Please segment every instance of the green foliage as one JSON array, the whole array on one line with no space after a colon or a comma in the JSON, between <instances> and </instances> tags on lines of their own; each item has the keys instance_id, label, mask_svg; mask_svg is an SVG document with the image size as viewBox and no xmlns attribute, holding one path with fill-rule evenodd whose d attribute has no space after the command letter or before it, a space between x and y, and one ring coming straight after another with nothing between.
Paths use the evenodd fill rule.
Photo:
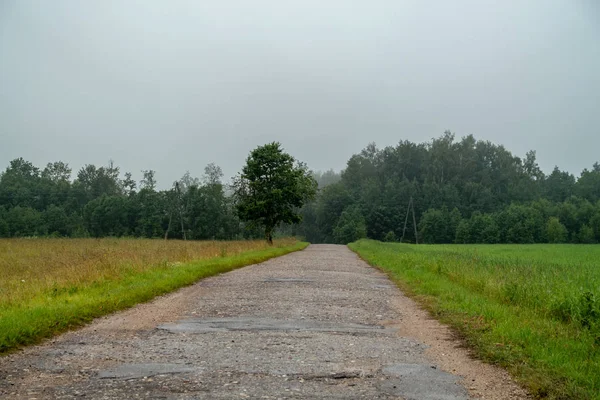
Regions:
<instances>
[{"instance_id":1,"label":"green foliage","mask_svg":"<svg viewBox=\"0 0 600 400\"><path fill-rule=\"evenodd\" d=\"M579 244L580 243L585 244L589 244L596 243L595 235L593 229L589 226L585 224L583 225L582 225L577 236Z\"/></svg>"},{"instance_id":2,"label":"green foliage","mask_svg":"<svg viewBox=\"0 0 600 400\"><path fill-rule=\"evenodd\" d=\"M43 221L48 233L57 236L68 236L72 229L71 221L64 208L56 206L52 203L45 211L42 216Z\"/></svg>"},{"instance_id":3,"label":"green foliage","mask_svg":"<svg viewBox=\"0 0 600 400\"><path fill-rule=\"evenodd\" d=\"M597 210L595 214L590 218L590 226L592 229L594 233L596 241L600 241L600 201L598 201L596 208Z\"/></svg>"},{"instance_id":4,"label":"green foliage","mask_svg":"<svg viewBox=\"0 0 600 400\"><path fill-rule=\"evenodd\" d=\"M549 243L565 243L567 240L568 232L565 226L561 223L557 217L550 217L546 225L546 236Z\"/></svg>"},{"instance_id":5,"label":"green foliage","mask_svg":"<svg viewBox=\"0 0 600 400\"><path fill-rule=\"evenodd\" d=\"M490 244L499 243L501 234L498 224L496 222L494 215L486 214L482 214L477 211L473 213L470 219L461 221L456 230L455 243L459 243L463 244L468 243L481 243Z\"/></svg>"},{"instance_id":6,"label":"green foliage","mask_svg":"<svg viewBox=\"0 0 600 400\"><path fill-rule=\"evenodd\" d=\"M590 221L600 208L596 204L600 191L600 165L596 164L593 170L585 170L579 179L557 168L547 177L537 164L535 151L529 151L523 159L513 155L502 146L467 136L459 140L450 132L445 132L442 136L427 143L417 144L403 140L396 146L379 149L372 143L359 153L350 157L338 183L328 186L320 192L314 204L310 206L312 217L305 220L300 230L311 233L311 241L334 241L333 231L343 210L352 205L359 205L365 220L368 237L381 240L391 231L398 237L402 234L409 198L413 198L419 234L425 243L450 243L455 240L466 243L538 243L546 241L546 223L549 217L557 217L567 229L570 242L579 242L579 232L584 224L591 226L598 241L598 221ZM411 209L405 240L415 242ZM461 216L465 216L467 222L461 224ZM451 219L448 210L454 210Z\"/></svg>"},{"instance_id":7,"label":"green foliage","mask_svg":"<svg viewBox=\"0 0 600 400\"><path fill-rule=\"evenodd\" d=\"M128 234L128 221L127 210L125 206L126 201L123 197L115 196L109 196L105 195L97 199L91 201L84 207L84 222L86 227L92 236L96 237L113 236L122 236Z\"/></svg>"},{"instance_id":8,"label":"green foliage","mask_svg":"<svg viewBox=\"0 0 600 400\"><path fill-rule=\"evenodd\" d=\"M445 206L440 209L429 209L422 215L419 225L419 229L421 240L425 243L453 243L455 239L457 229L461 221L460 211L456 208L450 213ZM469 233L466 240L470 237L470 233Z\"/></svg>"},{"instance_id":9,"label":"green foliage","mask_svg":"<svg viewBox=\"0 0 600 400\"><path fill-rule=\"evenodd\" d=\"M360 209L356 206L351 206L343 211L333 231L333 236L336 243L345 244L364 238L367 236L365 220L361 213Z\"/></svg>"},{"instance_id":10,"label":"green foliage","mask_svg":"<svg viewBox=\"0 0 600 400\"><path fill-rule=\"evenodd\" d=\"M567 172L560 171L558 167L555 167L551 174L546 178L545 185L545 197L551 201L558 202L563 202L575 193L576 182L575 177Z\"/></svg>"},{"instance_id":11,"label":"green foliage","mask_svg":"<svg viewBox=\"0 0 600 400\"><path fill-rule=\"evenodd\" d=\"M420 235L424 243L440 243L444 241L446 236L446 220L444 217L442 210L434 209L429 209L422 215L419 226Z\"/></svg>"},{"instance_id":12,"label":"green foliage","mask_svg":"<svg viewBox=\"0 0 600 400\"><path fill-rule=\"evenodd\" d=\"M460 244L472 243L471 242L471 230L469 220L461 220L456 230L455 243Z\"/></svg>"},{"instance_id":13,"label":"green foliage","mask_svg":"<svg viewBox=\"0 0 600 400\"><path fill-rule=\"evenodd\" d=\"M7 213L4 207L0 206L0 238L3 237L9 237L9 232L10 234L8 223L6 219L7 215Z\"/></svg>"},{"instance_id":14,"label":"green foliage","mask_svg":"<svg viewBox=\"0 0 600 400\"><path fill-rule=\"evenodd\" d=\"M264 227L266 241L272 242L272 232L281 223L293 224L301 221L301 216L297 210L316 195L317 183L304 164L298 162L291 156L283 151L279 143L274 142L257 148L251 152L234 186L236 201L236 209L241 220Z\"/></svg>"},{"instance_id":15,"label":"green foliage","mask_svg":"<svg viewBox=\"0 0 600 400\"><path fill-rule=\"evenodd\" d=\"M0 175L0 204L6 206L10 209L12 207L19 206L23 208L32 208L42 206L39 195L42 188L40 184L40 173L37 167L21 158L10 161L10 166L6 168L5 172Z\"/></svg>"},{"instance_id":16,"label":"green foliage","mask_svg":"<svg viewBox=\"0 0 600 400\"><path fill-rule=\"evenodd\" d=\"M397 242L398 240L398 239L393 231L389 231L385 236L384 238L384 242Z\"/></svg>"},{"instance_id":17,"label":"green foliage","mask_svg":"<svg viewBox=\"0 0 600 400\"><path fill-rule=\"evenodd\" d=\"M319 194L320 200L315 208L317 228L320 237L307 237L308 240L317 242L321 241L330 242L334 242L333 230L336 225L338 220L344 209L353 204L351 195L341 182L325 187Z\"/></svg>"},{"instance_id":18,"label":"green foliage","mask_svg":"<svg viewBox=\"0 0 600 400\"><path fill-rule=\"evenodd\" d=\"M471 225L471 233L473 238L472 243L494 244L500 242L501 233L493 215L487 214L483 214L473 213Z\"/></svg>"},{"instance_id":19,"label":"green foliage","mask_svg":"<svg viewBox=\"0 0 600 400\"><path fill-rule=\"evenodd\" d=\"M456 240L461 243L541 243L546 241L546 223L550 217L557 217L568 231L567 242L580 243L579 234L584 224L592 227L596 241L600 240L600 217L594 217L600 209L596 202L600 200L600 164L596 163L592 170L584 170L579 178L557 168L547 177L538 166L535 151L528 151L524 158L516 157L502 146L485 141L478 141L471 135L457 140L452 132L445 132L442 136L427 143L418 144L402 140L396 146L379 149L372 143L359 153L351 156L339 182L322 190L310 208L311 218L306 218L299 230L311 233L311 242L334 242L333 231L343 210L352 205L359 205L365 220L368 237L382 241L390 230L398 237L402 235L409 199L413 198L419 234L425 243L450 243ZM412 213L410 209L405 241L415 242ZM455 216L449 220L448 210L453 210ZM467 221L461 224L462 219L463 215Z\"/></svg>"},{"instance_id":20,"label":"green foliage","mask_svg":"<svg viewBox=\"0 0 600 400\"><path fill-rule=\"evenodd\" d=\"M51 182L55 183L66 182L70 181L72 171L70 167L65 163L61 161L56 161L58 162L48 163L47 165L41 173L41 177Z\"/></svg>"},{"instance_id":21,"label":"green foliage","mask_svg":"<svg viewBox=\"0 0 600 400\"><path fill-rule=\"evenodd\" d=\"M138 188L130 173L126 173L123 179L119 179L119 168L110 163L102 168L87 164L77 173L74 181L70 180L71 170L68 164L59 161L48 164L42 171L23 159L15 159L0 176L0 237L36 236L93 237L130 235L140 237L155 238L164 237L198 239L217 239L222 240L256 236L255 231L245 231L235 213L231 197L227 195L221 179L223 173L217 165L210 164L206 167L204 180L194 178L188 171L177 184L181 191L169 190L158 191L154 170L142 171L143 177Z\"/></svg>"},{"instance_id":22,"label":"green foliage","mask_svg":"<svg viewBox=\"0 0 600 400\"><path fill-rule=\"evenodd\" d=\"M88 200L98 198L102 196L115 196L122 193L120 183L118 178L119 174L119 168L114 166L111 161L108 166L96 168L96 166L88 164L81 168L77 175L77 182L80 184L85 195Z\"/></svg>"},{"instance_id":23,"label":"green foliage","mask_svg":"<svg viewBox=\"0 0 600 400\"><path fill-rule=\"evenodd\" d=\"M445 322L450 324L463 335L478 357L506 368L521 382L525 384L536 398L563 399L599 399L600 371L600 246L550 245L470 245L464 246L444 245L422 246L383 243L367 240L362 240L349 245L363 258L386 271L409 293Z\"/></svg>"},{"instance_id":24,"label":"green foliage","mask_svg":"<svg viewBox=\"0 0 600 400\"><path fill-rule=\"evenodd\" d=\"M540 212L534 208L519 204L513 204L498 214L497 220L502 234L501 241L505 243L536 243L543 242L544 226L544 221Z\"/></svg>"},{"instance_id":25,"label":"green foliage","mask_svg":"<svg viewBox=\"0 0 600 400\"><path fill-rule=\"evenodd\" d=\"M166 200L164 195L144 186L130 202L132 203L132 212L130 216L133 220L134 231L136 236L148 238L161 237L164 233L163 225L164 211Z\"/></svg>"},{"instance_id":26,"label":"green foliage","mask_svg":"<svg viewBox=\"0 0 600 400\"><path fill-rule=\"evenodd\" d=\"M342 172L309 173L305 165L296 162L275 143L256 149L248 158L249 163L233 185L240 195L235 202L230 189L221 182L222 172L218 166L209 163L201 180L188 172L168 190L158 190L155 170L145 170L138 185L128 172L121 178L119 169L112 162L104 166L86 165L77 172L72 182L70 165L60 161L48 163L43 170L20 158L14 159L0 176L0 206L6 211L0 217L0 236L43 235L76 236L132 235L151 238L202 239L225 239L262 236L260 225L268 237L277 228L280 234L297 234L312 242L337 242L334 234L343 211L354 206L360 208L368 238L384 240L390 232L407 242L415 242L415 224L421 243L540 243L557 240L573 243L595 243L600 241L600 163L582 171L579 178L557 167L547 176L538 167L535 151L528 151L524 158L516 157L504 147L487 141L478 141L471 135L458 139L449 131L427 143L414 143L405 140L380 150L373 142L359 153L351 156ZM261 175L260 166L269 167L268 157L275 157L288 172ZM548 237L548 220L556 217L567 231L566 237L560 234ZM308 179L311 174L320 184L314 200L310 200L315 192L315 179ZM415 221L407 204L413 198ZM302 183L290 185L282 183L289 178ZM250 186L250 175L261 192ZM110 207L99 198L112 198ZM102 226L101 218L111 220Z\"/></svg>"},{"instance_id":27,"label":"green foliage","mask_svg":"<svg viewBox=\"0 0 600 400\"><path fill-rule=\"evenodd\" d=\"M593 166L592 170L584 169L581 175L577 181L576 192L579 197L587 199L591 202L595 202L600 200L600 165L597 161Z\"/></svg>"},{"instance_id":28,"label":"green foliage","mask_svg":"<svg viewBox=\"0 0 600 400\"><path fill-rule=\"evenodd\" d=\"M42 223L42 214L38 211L30 207L25 207L17 206L10 209L6 214L6 220L9 230L9 236L14 237L23 237L43 235L46 230Z\"/></svg>"}]
</instances>

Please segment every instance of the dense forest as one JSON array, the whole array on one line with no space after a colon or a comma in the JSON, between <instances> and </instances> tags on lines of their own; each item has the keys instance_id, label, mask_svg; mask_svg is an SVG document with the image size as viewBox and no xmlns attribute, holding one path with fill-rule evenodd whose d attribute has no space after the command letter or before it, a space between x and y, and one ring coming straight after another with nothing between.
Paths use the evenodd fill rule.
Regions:
<instances>
[{"instance_id":1,"label":"dense forest","mask_svg":"<svg viewBox=\"0 0 600 400\"><path fill-rule=\"evenodd\" d=\"M339 174L333 171L314 174L320 188L316 199L301 209L303 221L299 226L280 226L279 234L296 234L311 242L347 243L363 237L381 240L427 243L595 243L600 241L600 165L596 163L577 177L556 167L548 176L538 167L535 151L528 152L523 160L501 146L467 136L457 141L452 133L448 132L427 143L399 142L396 146L379 149L373 143L348 160L346 168ZM135 182L127 172L122 177L118 168L111 163L106 166L85 165L71 180L72 172L67 163L54 162L41 169L19 157L12 162L0 176L0 237L47 236L88 237L123 236L189 239L227 239L262 236L261 231L247 229L236 214L231 190L223 182L221 169L212 163L208 165L202 178L196 178L187 173L168 190L157 190L154 170L144 171L141 182Z\"/></svg>"},{"instance_id":2,"label":"dense forest","mask_svg":"<svg viewBox=\"0 0 600 400\"><path fill-rule=\"evenodd\" d=\"M596 162L590 170L586 169L577 177L556 167L549 175L543 174L536 161L536 153L531 151L521 160L502 146L468 136L457 141L452 133L446 131L443 136L426 143L399 142L397 146L378 149L374 143L350 158L344 171L337 177L331 172L316 177L321 186L318 198L303 208L303 223L295 232L313 243L324 242L347 243L363 237L381 240L429 243L593 243L600 241L600 165Z\"/></svg>"},{"instance_id":3,"label":"dense forest","mask_svg":"<svg viewBox=\"0 0 600 400\"><path fill-rule=\"evenodd\" d=\"M119 168L111 164L100 167L87 165L77 172L75 180L71 181L71 169L63 162L50 163L42 170L20 158L12 161L0 177L0 236L9 237L36 236L98 237L113 236L128 236L152 238L211 239L229 239L256 236L257 232L244 229L234 211L231 198L226 195L221 169L212 163L207 166L202 180L192 177L188 172L168 190L156 190L155 172L151 170L143 171L143 179L137 184L127 172L121 179Z\"/></svg>"}]
</instances>

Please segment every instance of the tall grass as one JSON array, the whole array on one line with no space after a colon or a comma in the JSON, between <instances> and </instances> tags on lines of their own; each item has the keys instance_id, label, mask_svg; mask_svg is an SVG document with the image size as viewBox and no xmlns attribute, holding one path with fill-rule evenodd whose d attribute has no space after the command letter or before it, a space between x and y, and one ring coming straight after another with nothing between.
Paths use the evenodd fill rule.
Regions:
<instances>
[{"instance_id":1,"label":"tall grass","mask_svg":"<svg viewBox=\"0 0 600 400\"><path fill-rule=\"evenodd\" d=\"M208 242L131 239L2 239L0 243L0 353L37 341L86 322L98 316L122 309L194 282L202 278L304 248L307 244L298 242L294 239L278 239L272 247L264 241L252 241Z\"/></svg>"},{"instance_id":2,"label":"tall grass","mask_svg":"<svg viewBox=\"0 0 600 400\"><path fill-rule=\"evenodd\" d=\"M462 332L481 358L505 366L538 397L564 399L600 399L600 246L574 245L435 245L418 246L402 244L389 244L372 241L359 241L349 246L368 262L385 270L404 288L430 309L437 316Z\"/></svg>"}]
</instances>

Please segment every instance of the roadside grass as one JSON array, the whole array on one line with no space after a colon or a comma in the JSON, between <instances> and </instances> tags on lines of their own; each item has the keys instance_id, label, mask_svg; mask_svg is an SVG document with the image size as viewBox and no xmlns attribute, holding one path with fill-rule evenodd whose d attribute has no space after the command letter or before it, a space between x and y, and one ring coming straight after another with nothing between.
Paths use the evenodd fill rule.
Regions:
<instances>
[{"instance_id":1,"label":"roadside grass","mask_svg":"<svg viewBox=\"0 0 600 400\"><path fill-rule=\"evenodd\" d=\"M560 399L600 399L600 245L413 245L362 240L348 246L369 263L388 273L405 291L428 309L437 318L457 329L479 358L504 367L537 398Z\"/></svg>"},{"instance_id":2,"label":"roadside grass","mask_svg":"<svg viewBox=\"0 0 600 400\"><path fill-rule=\"evenodd\" d=\"M0 354L31 344L86 323L97 317L124 309L208 277L305 248L308 244L291 238L275 240L272 248L264 241L238 241L218 242L172 241L137 239L6 239L0 240Z\"/></svg>"}]
</instances>

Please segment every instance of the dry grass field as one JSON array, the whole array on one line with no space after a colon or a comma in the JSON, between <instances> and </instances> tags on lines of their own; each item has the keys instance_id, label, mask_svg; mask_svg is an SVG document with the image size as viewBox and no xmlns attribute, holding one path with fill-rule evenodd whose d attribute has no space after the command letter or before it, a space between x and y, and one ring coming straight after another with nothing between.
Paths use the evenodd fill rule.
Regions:
<instances>
[{"instance_id":1,"label":"dry grass field","mask_svg":"<svg viewBox=\"0 0 600 400\"><path fill-rule=\"evenodd\" d=\"M0 239L0 353L28 344L86 322L98 316L127 307L192 283L204 277L261 261L306 247L307 243L300 243L293 238L276 240L273 247L263 241L172 241L141 239L110 239Z\"/></svg>"},{"instance_id":2,"label":"dry grass field","mask_svg":"<svg viewBox=\"0 0 600 400\"><path fill-rule=\"evenodd\" d=\"M270 247L264 240L250 241L172 241L141 239L1 239L0 247L0 307L19 304L42 293L68 290L74 287L80 288L89 284L118 279L128 274L146 271L157 267L176 266L181 263L242 254L249 251L264 250ZM283 247L295 244L293 239L283 239L276 242L276 247Z\"/></svg>"}]
</instances>

